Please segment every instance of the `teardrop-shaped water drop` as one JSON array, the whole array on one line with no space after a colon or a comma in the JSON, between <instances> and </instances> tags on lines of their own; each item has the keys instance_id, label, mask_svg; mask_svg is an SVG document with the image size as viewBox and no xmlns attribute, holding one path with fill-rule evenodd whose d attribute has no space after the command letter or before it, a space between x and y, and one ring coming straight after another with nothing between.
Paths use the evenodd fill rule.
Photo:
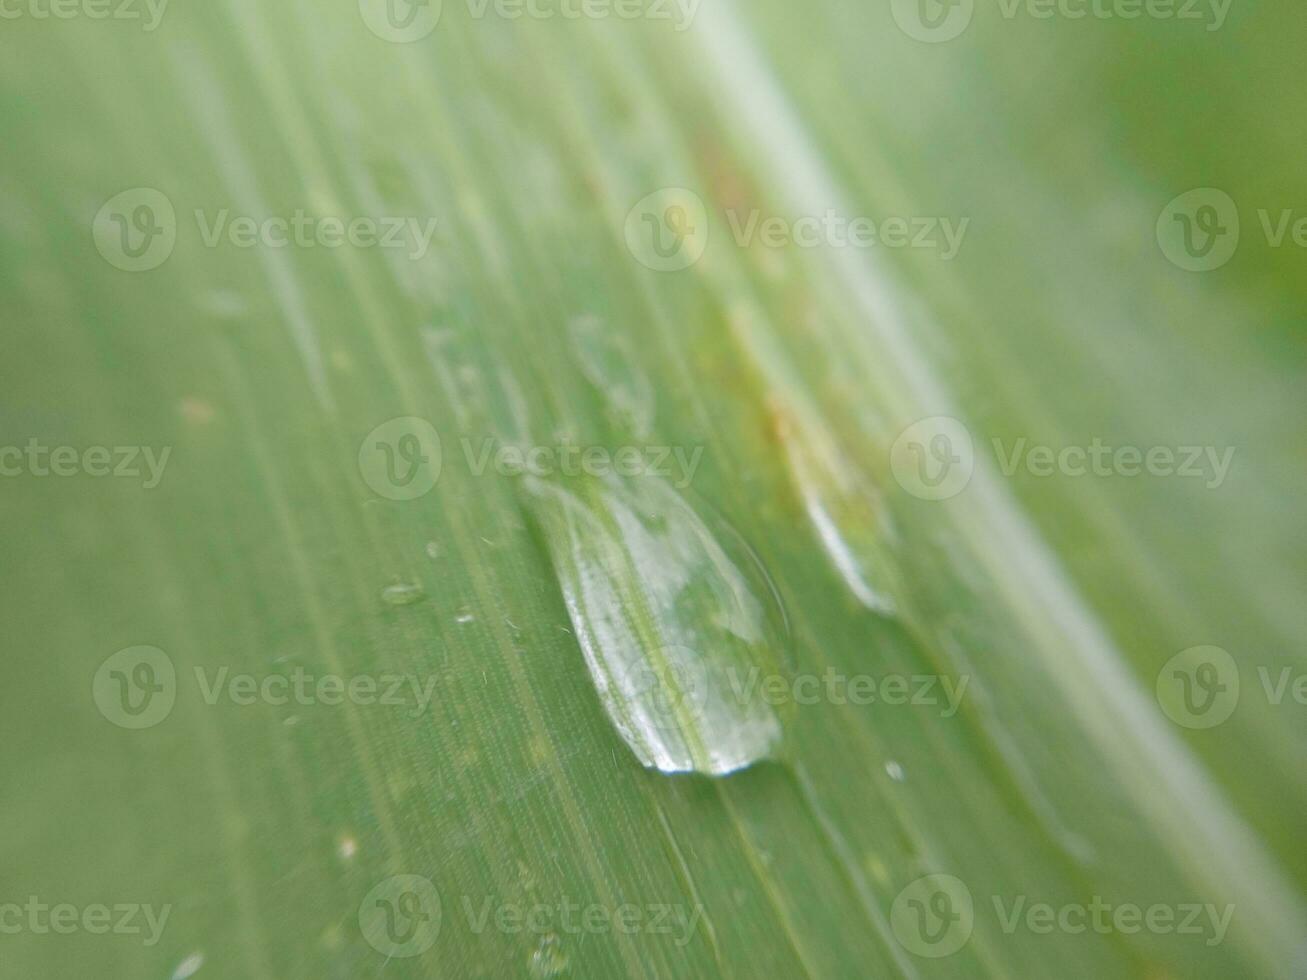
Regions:
<instances>
[{"instance_id":1,"label":"teardrop-shaped water drop","mask_svg":"<svg viewBox=\"0 0 1307 980\"><path fill-rule=\"evenodd\" d=\"M591 479L563 482L527 476L521 485L552 561L574 629L602 703L615 728L644 765L666 772L729 773L778 754L783 738L783 711L766 696L783 677L788 638L781 604L756 558L733 530L702 505L695 506L663 480L652 477Z\"/></svg>"},{"instance_id":2,"label":"teardrop-shaped water drop","mask_svg":"<svg viewBox=\"0 0 1307 980\"><path fill-rule=\"evenodd\" d=\"M204 964L204 953L196 952L188 956L179 963L172 973L170 980L188 980L196 974Z\"/></svg>"},{"instance_id":3,"label":"teardrop-shaped water drop","mask_svg":"<svg viewBox=\"0 0 1307 980\"><path fill-rule=\"evenodd\" d=\"M409 605L419 601L423 596L423 591L420 585L409 583L401 583L388 586L382 590L382 601L389 605L396 606Z\"/></svg>"}]
</instances>

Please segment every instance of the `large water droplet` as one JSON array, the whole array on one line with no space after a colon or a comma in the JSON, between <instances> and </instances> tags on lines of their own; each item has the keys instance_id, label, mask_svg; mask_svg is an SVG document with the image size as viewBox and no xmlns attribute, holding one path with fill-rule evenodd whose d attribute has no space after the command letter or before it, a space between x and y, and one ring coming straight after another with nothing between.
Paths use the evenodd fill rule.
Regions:
<instances>
[{"instance_id":1,"label":"large water droplet","mask_svg":"<svg viewBox=\"0 0 1307 980\"><path fill-rule=\"evenodd\" d=\"M782 712L766 695L782 674L788 639L781 603L756 558L733 530L703 505L694 505L660 478L588 478L564 483L527 476L521 484L551 558L578 639L602 703L615 728L644 765L666 772L730 773L778 753L783 737Z\"/></svg>"}]
</instances>

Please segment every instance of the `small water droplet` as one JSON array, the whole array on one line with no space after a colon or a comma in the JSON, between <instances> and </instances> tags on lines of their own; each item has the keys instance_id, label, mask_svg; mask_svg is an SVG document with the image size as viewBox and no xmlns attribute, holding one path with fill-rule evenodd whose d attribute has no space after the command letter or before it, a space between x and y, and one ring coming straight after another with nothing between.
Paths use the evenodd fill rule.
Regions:
<instances>
[{"instance_id":1,"label":"small water droplet","mask_svg":"<svg viewBox=\"0 0 1307 980\"><path fill-rule=\"evenodd\" d=\"M459 361L468 356L454 329L425 326L420 330L428 360L444 392L453 407L457 424L464 431L469 431L473 423L473 414L479 414L484 398L485 385L476 378L474 370L470 387L465 387L464 380L468 375L467 366L459 366Z\"/></svg>"},{"instance_id":2,"label":"small water droplet","mask_svg":"<svg viewBox=\"0 0 1307 980\"><path fill-rule=\"evenodd\" d=\"M903 768L897 761L890 760L885 763L885 770L888 776L893 780L897 782L903 782L905 778L905 774Z\"/></svg>"},{"instance_id":3,"label":"small water droplet","mask_svg":"<svg viewBox=\"0 0 1307 980\"><path fill-rule=\"evenodd\" d=\"M455 616L455 621L460 624L467 624L473 622L475 618L474 614L467 610L462 610Z\"/></svg>"},{"instance_id":4,"label":"small water droplet","mask_svg":"<svg viewBox=\"0 0 1307 980\"><path fill-rule=\"evenodd\" d=\"M357 841L351 836L345 836L339 841L338 850L340 857L346 861L354 857L358 849Z\"/></svg>"},{"instance_id":5,"label":"small water droplet","mask_svg":"<svg viewBox=\"0 0 1307 980\"><path fill-rule=\"evenodd\" d=\"M640 439L647 438L652 430L656 409L654 388L633 351L628 336L592 313L573 318L568 325L568 334L584 374L605 401L611 419L627 432Z\"/></svg>"},{"instance_id":6,"label":"small water droplet","mask_svg":"<svg viewBox=\"0 0 1307 980\"><path fill-rule=\"evenodd\" d=\"M800 407L773 400L770 407L775 432L782 446L789 473L810 522L830 562L857 601L870 610L888 617L897 613L897 578L888 549L892 528L880 494L855 467L811 406Z\"/></svg>"},{"instance_id":7,"label":"small water droplet","mask_svg":"<svg viewBox=\"0 0 1307 980\"><path fill-rule=\"evenodd\" d=\"M226 289L211 289L199 295L198 305L202 311L216 318L223 319L237 319L248 315L249 307L244 297L232 290Z\"/></svg>"},{"instance_id":8,"label":"small water droplet","mask_svg":"<svg viewBox=\"0 0 1307 980\"><path fill-rule=\"evenodd\" d=\"M889 872L884 862L877 855L867 855L864 862L866 868L873 878L883 885L890 881L890 877Z\"/></svg>"},{"instance_id":9,"label":"small water droplet","mask_svg":"<svg viewBox=\"0 0 1307 980\"><path fill-rule=\"evenodd\" d=\"M757 560L735 532L702 503L694 505L662 479L583 478L565 483L528 476L521 484L550 555L576 634L601 701L616 730L644 765L667 773L693 771L716 775L727 774L779 753L784 731L782 710L763 697L774 677L782 678L788 639L784 613Z\"/></svg>"},{"instance_id":10,"label":"small water droplet","mask_svg":"<svg viewBox=\"0 0 1307 980\"><path fill-rule=\"evenodd\" d=\"M181 414L187 422L199 425L206 424L212 421L215 415L215 411L212 405L204 400L193 396L189 396L182 399L179 406Z\"/></svg>"},{"instance_id":11,"label":"small water droplet","mask_svg":"<svg viewBox=\"0 0 1307 980\"><path fill-rule=\"evenodd\" d=\"M524 890L529 893L534 891L537 886L536 878L529 866L519 859L517 862L517 868L521 885Z\"/></svg>"},{"instance_id":12,"label":"small water droplet","mask_svg":"<svg viewBox=\"0 0 1307 980\"><path fill-rule=\"evenodd\" d=\"M204 955L200 952L195 952L188 956L178 964L171 976L170 980L187 980L198 972L204 963Z\"/></svg>"},{"instance_id":13,"label":"small water droplet","mask_svg":"<svg viewBox=\"0 0 1307 980\"><path fill-rule=\"evenodd\" d=\"M398 606L410 605L420 600L423 596L423 591L420 585L408 583L402 583L386 587L382 593L382 599L387 605Z\"/></svg>"},{"instance_id":14,"label":"small water droplet","mask_svg":"<svg viewBox=\"0 0 1307 980\"><path fill-rule=\"evenodd\" d=\"M428 557L432 559L437 559L440 555L440 548L437 542L431 541L425 545L425 551Z\"/></svg>"},{"instance_id":15,"label":"small water droplet","mask_svg":"<svg viewBox=\"0 0 1307 980\"><path fill-rule=\"evenodd\" d=\"M532 952L529 962L530 975L538 980L547 980L562 974L569 968L569 959L562 947L557 935L551 933L542 937L536 949Z\"/></svg>"}]
</instances>

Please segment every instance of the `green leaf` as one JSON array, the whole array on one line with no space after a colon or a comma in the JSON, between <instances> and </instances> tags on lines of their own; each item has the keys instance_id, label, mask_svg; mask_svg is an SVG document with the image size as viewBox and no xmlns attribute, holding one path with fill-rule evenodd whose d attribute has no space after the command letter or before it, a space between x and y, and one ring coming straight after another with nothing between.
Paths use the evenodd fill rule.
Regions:
<instances>
[{"instance_id":1,"label":"green leaf","mask_svg":"<svg viewBox=\"0 0 1307 980\"><path fill-rule=\"evenodd\" d=\"M0 968L2 977L729 976L1295 976L1306 930L1302 703L1304 433L1301 251L1260 232L1301 190L1286 137L1307 122L1286 3L1205 11L1207 19L1033 17L1024 5L975 6L957 36L922 40L902 26L913 5L709 1L659 16L510 17L495 3L398 6L227 1L162 8L162 18L22 15L1 21L0 308L5 334L0 483L7 625ZM1183 245L1180 194L1215 188L1238 208L1239 244L1222 267L1196 272L1167 257ZM1203 196L1218 220L1189 228L1229 234L1224 198ZM1155 454L1197 447L1195 478ZM875 244L849 239L857 216L875 225Z\"/></svg>"}]
</instances>

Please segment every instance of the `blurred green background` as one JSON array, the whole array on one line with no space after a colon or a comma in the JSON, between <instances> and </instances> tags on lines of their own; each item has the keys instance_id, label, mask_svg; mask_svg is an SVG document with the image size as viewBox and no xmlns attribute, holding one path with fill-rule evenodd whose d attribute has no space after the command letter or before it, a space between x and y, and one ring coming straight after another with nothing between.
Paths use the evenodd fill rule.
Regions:
<instances>
[{"instance_id":1,"label":"blurred green background","mask_svg":"<svg viewBox=\"0 0 1307 980\"><path fill-rule=\"evenodd\" d=\"M1301 145L1307 110L1300 72L1307 17L1299 4L852 3L440 4L227 0L150 6L13 0L0 7L0 543L5 645L0 757L0 977L733 976L1302 976L1304 929L1304 659L1306 256L1292 229L1306 216ZM824 702L797 710L783 756L722 779L645 771L607 720L515 476L469 467L465 444L554 445L562 435L581 445L703 448L689 496L755 550L785 605L796 673L969 679L962 707ZM959 248L741 243L741 216L795 220L825 216L967 221ZM1228 475L1003 473L1003 453L1022 446L1232 449ZM425 705L207 699L201 678L297 674L407 678L433 692ZM976 472L949 500L928 500L893 460L910 425L943 415L963 420ZM406 500L359 463L378 427L398 417L428 420L444 449L438 483ZM403 218L404 248L206 239L216 220ZM1085 908L1095 903L1160 911L1150 927L1003 926L1013 907ZM657 191L702 204L665 272L641 229L687 230ZM1174 681L1221 696L1219 725L1176 708ZM100 476L88 447L125 447L139 476ZM893 615L867 608L854 565L894 598ZM97 906L137 908L131 931L90 915ZM50 473L27 447L76 449ZM1195 907L1197 933L1158 925ZM58 929L32 903L72 908ZM613 921L621 906L642 909L628 932ZM1206 910L1231 910L1218 941Z\"/></svg>"}]
</instances>

